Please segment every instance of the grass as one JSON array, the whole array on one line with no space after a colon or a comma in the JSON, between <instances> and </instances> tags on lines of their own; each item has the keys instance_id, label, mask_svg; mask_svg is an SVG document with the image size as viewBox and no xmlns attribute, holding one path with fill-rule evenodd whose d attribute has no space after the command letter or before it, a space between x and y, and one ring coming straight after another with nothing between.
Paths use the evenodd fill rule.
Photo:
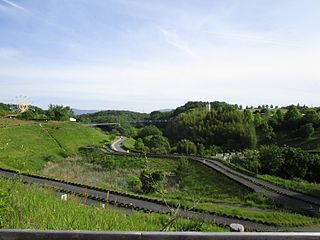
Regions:
<instances>
[{"instance_id":1,"label":"grass","mask_svg":"<svg viewBox=\"0 0 320 240\"><path fill-rule=\"evenodd\" d=\"M320 224L320 219L305 216L298 214L281 211L281 209L271 209L275 207L269 199L248 190L219 174L197 163L192 163L193 173L186 178L184 183L165 183L165 190L164 194L157 193L149 194L142 194L148 197L161 199L163 198L169 203L192 207L196 201L200 201L194 206L198 209L202 209L231 217L238 217L247 218L254 221L259 221L278 226L285 226L289 227L302 226L308 226ZM63 162L55 164L42 171L42 174L63 178L72 181L118 190L125 192L131 192L126 181L129 175L134 175L139 176L141 169L146 168L151 171L156 170L161 170L167 173L175 171L178 165L176 160L166 159L148 159L136 157L132 157L114 156L116 161L118 161L118 167L112 170L108 170L80 159L69 159ZM179 184L183 184L182 188Z\"/></svg>"},{"instance_id":2,"label":"grass","mask_svg":"<svg viewBox=\"0 0 320 240\"><path fill-rule=\"evenodd\" d=\"M230 217L236 217L245 218L249 220L256 221L269 224L276 226L283 227L290 227L313 226L320 226L320 219L318 218L305 216L300 214L287 212L279 210L272 210L274 211L261 209L242 208L231 206L223 206L215 204L208 202L201 202L196 205L196 209L202 209L207 211L216 213L226 215ZM186 201L180 202L186 206L194 206L190 202Z\"/></svg>"},{"instance_id":3,"label":"grass","mask_svg":"<svg viewBox=\"0 0 320 240\"><path fill-rule=\"evenodd\" d=\"M7 168L11 168L26 171L35 171L40 169L48 162L56 162L61 160L68 156L76 154L79 147L87 145L102 145L103 142L110 142L109 136L98 130L82 126L76 123L64 122L57 122L41 123L30 121L24 121L13 119L0 119L0 166Z\"/></svg>"},{"instance_id":4,"label":"grass","mask_svg":"<svg viewBox=\"0 0 320 240\"><path fill-rule=\"evenodd\" d=\"M300 180L289 180L274 176L266 175L258 175L258 177L262 179L286 188L295 191L307 194L308 195L320 198L320 184L318 183L310 183L306 181Z\"/></svg>"},{"instance_id":5,"label":"grass","mask_svg":"<svg viewBox=\"0 0 320 240\"><path fill-rule=\"evenodd\" d=\"M62 230L94 230L117 231L159 231L168 221L169 216L156 214L150 214L135 212L127 213L112 209L104 209L99 206L88 206L79 203L75 197L69 197L67 201L62 201L58 198L54 196L50 190L33 185L25 185L16 181L0 178L0 208L1 228L20 229ZM171 226L170 231L206 231L210 232L223 231L227 230L212 224L189 220L180 218Z\"/></svg>"}]
</instances>

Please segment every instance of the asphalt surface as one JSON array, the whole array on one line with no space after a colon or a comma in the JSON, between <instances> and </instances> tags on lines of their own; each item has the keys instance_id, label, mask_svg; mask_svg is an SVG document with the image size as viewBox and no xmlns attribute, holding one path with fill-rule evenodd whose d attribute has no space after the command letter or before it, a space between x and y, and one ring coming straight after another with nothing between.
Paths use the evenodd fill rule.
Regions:
<instances>
[{"instance_id":1,"label":"asphalt surface","mask_svg":"<svg viewBox=\"0 0 320 240\"><path fill-rule=\"evenodd\" d=\"M9 172L3 169L0 169L0 175L4 177L18 179L25 183L32 184L36 184L50 188L58 192L61 190L70 194L82 195L85 200L82 202L89 204L96 204L106 202L112 202L113 207L118 205L121 209L125 204L127 209L137 209L162 214L171 214L172 212L169 207L164 204L154 203L143 199L143 197L139 197L139 199L133 197L123 196L117 194L111 193L106 190L99 190L91 189L83 185L81 186L76 186L72 184L52 180L48 180L40 177L30 176ZM283 228L267 225L260 223L228 217L224 217L208 213L203 213L191 210L179 209L177 215L181 217L201 220L202 221L214 223L223 226L228 226L232 223L238 223L243 225L247 231L291 231L296 230L291 228ZM309 231L304 228L298 231ZM96 198L100 198L100 200L95 200Z\"/></svg>"},{"instance_id":2,"label":"asphalt surface","mask_svg":"<svg viewBox=\"0 0 320 240\"><path fill-rule=\"evenodd\" d=\"M320 217L320 199L316 198L300 193L292 191L263 180L250 176L244 174L240 172L234 170L224 164L220 161L198 157L187 157L192 160L197 161L210 168L218 172L250 189L254 191L262 194L267 197L274 199L277 203L285 208L298 212L312 216ZM113 146L113 150L119 153L127 153L122 147L122 143L127 139L125 137L121 137ZM173 155L167 155L164 157L172 157L176 158L179 156ZM164 156L158 155L151 155L154 156L162 157Z\"/></svg>"},{"instance_id":3,"label":"asphalt surface","mask_svg":"<svg viewBox=\"0 0 320 240\"><path fill-rule=\"evenodd\" d=\"M126 150L122 148L122 144L127 138L128 137L121 136L120 138L111 145L111 149L117 152L123 153L127 153L127 151Z\"/></svg>"},{"instance_id":4,"label":"asphalt surface","mask_svg":"<svg viewBox=\"0 0 320 240\"><path fill-rule=\"evenodd\" d=\"M0 175L7 178L17 178L26 183L42 185L53 189L58 192L62 191L71 194L75 194L83 198L83 202L89 204L95 204L110 203L106 206L122 208L127 211L138 210L148 212L153 212L163 214L172 214L171 209L160 201L156 202L146 198L138 196L122 194L110 191L94 188L80 184L77 184L35 176L31 176L27 174L20 174L0 168ZM304 201L319 201L319 199L315 199L308 196L290 191L271 184L264 181L260 182L259 179L253 178L233 170L218 161L193 157L189 157L193 160L201 162L201 163L248 187L267 196L271 197L290 208L305 208L309 214L310 206L317 205L318 202L308 204ZM180 208L177 215L186 218L196 219L217 224L221 226L228 226L232 223L238 223L243 225L247 231L271 231L308 232L312 231L316 232L320 232L320 226L302 227L295 228L285 227L279 227L271 226L266 224L248 220L221 216L210 213L202 212ZM112 149L120 154L135 155L133 154L128 154L125 150L121 148L121 144L127 138L121 137L117 142L112 145ZM274 190L280 190L285 193L279 193ZM167 157L178 157L176 156L164 156ZM157 157L165 157L161 155ZM276 188L273 190L269 189Z\"/></svg>"}]
</instances>

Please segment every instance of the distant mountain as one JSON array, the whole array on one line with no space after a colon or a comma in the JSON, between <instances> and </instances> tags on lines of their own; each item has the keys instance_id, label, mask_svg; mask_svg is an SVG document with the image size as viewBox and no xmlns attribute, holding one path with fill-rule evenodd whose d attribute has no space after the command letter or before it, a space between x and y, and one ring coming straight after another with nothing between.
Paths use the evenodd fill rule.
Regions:
<instances>
[{"instance_id":1,"label":"distant mountain","mask_svg":"<svg viewBox=\"0 0 320 240\"><path fill-rule=\"evenodd\" d=\"M102 110L86 110L76 109L72 109L72 110L75 115L90 114L95 113L100 111Z\"/></svg>"},{"instance_id":2,"label":"distant mountain","mask_svg":"<svg viewBox=\"0 0 320 240\"><path fill-rule=\"evenodd\" d=\"M164 113L165 112L170 112L174 110L175 109L161 109L157 111L162 112Z\"/></svg>"}]
</instances>

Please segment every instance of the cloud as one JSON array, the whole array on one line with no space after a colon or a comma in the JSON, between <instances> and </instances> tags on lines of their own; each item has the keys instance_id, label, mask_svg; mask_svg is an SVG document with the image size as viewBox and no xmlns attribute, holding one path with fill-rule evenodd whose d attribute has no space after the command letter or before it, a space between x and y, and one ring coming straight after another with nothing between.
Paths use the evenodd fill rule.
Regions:
<instances>
[{"instance_id":1,"label":"cloud","mask_svg":"<svg viewBox=\"0 0 320 240\"><path fill-rule=\"evenodd\" d=\"M1 1L14 8L21 10L26 11L26 9L20 5L17 4L11 1L7 0L0 0Z\"/></svg>"},{"instance_id":2,"label":"cloud","mask_svg":"<svg viewBox=\"0 0 320 240\"><path fill-rule=\"evenodd\" d=\"M160 32L162 33L167 43L174 47L180 51L190 56L194 57L195 55L193 51L190 48L187 43L183 41L176 31L172 31L159 27Z\"/></svg>"},{"instance_id":3,"label":"cloud","mask_svg":"<svg viewBox=\"0 0 320 240\"><path fill-rule=\"evenodd\" d=\"M267 34L263 33L259 33L231 32L218 32L204 31L215 36L219 38L222 38L228 40L233 40L245 42L253 42L279 46L298 47L302 47L302 46L293 41L286 41L279 39L266 36L265 35Z\"/></svg>"}]
</instances>

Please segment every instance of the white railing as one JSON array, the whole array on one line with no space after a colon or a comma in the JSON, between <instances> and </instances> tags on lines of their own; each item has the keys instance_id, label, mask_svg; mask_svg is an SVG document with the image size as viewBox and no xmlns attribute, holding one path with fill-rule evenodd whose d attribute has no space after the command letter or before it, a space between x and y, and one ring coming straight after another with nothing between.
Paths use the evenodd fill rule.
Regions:
<instances>
[{"instance_id":1,"label":"white railing","mask_svg":"<svg viewBox=\"0 0 320 240\"><path fill-rule=\"evenodd\" d=\"M247 232L237 233L233 232L229 233L213 233L191 232L113 232L91 231L52 231L30 230L22 230L0 229L0 239L3 240L65 240L69 239L76 240L144 240L182 240L228 240L226 239L235 240L242 240L246 239L253 240L272 239L270 240L281 239L293 239L297 240L320 239L320 232L310 233L273 233L269 232L265 233L245 233Z\"/></svg>"}]
</instances>

